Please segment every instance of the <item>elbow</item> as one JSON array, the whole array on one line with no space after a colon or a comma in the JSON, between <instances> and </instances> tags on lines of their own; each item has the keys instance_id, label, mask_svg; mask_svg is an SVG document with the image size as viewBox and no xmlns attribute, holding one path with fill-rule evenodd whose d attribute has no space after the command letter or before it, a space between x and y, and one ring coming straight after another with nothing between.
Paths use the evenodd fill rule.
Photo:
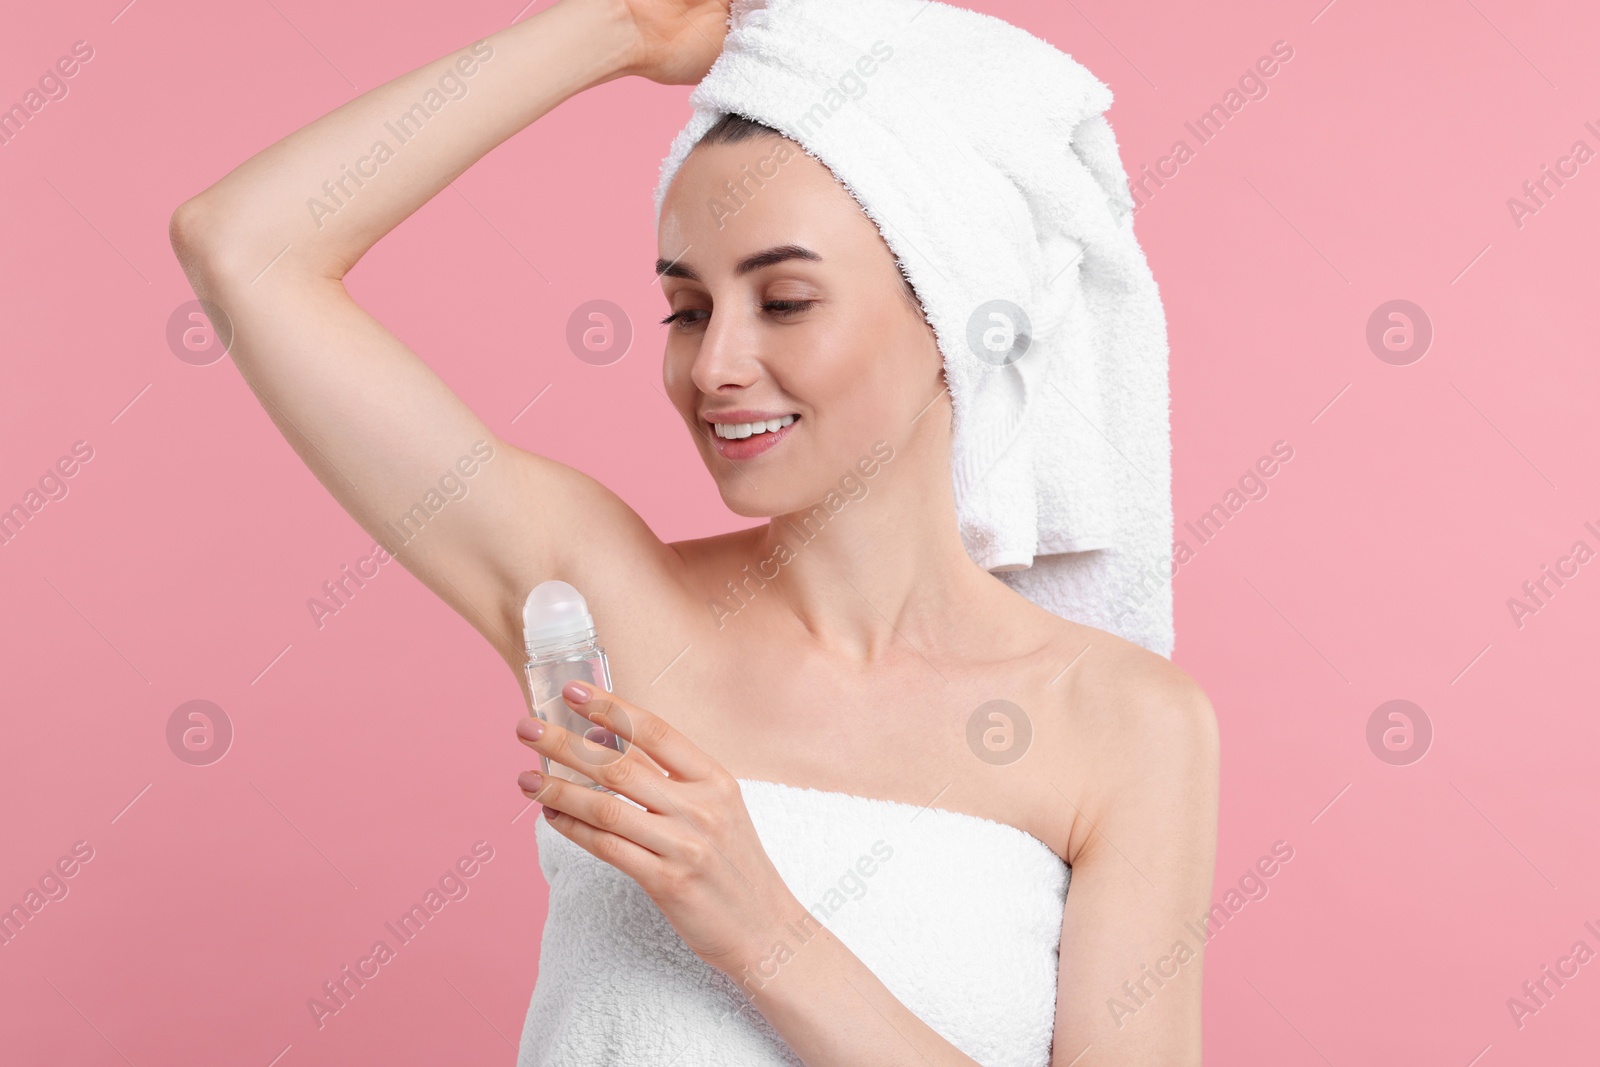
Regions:
<instances>
[{"instance_id":1,"label":"elbow","mask_svg":"<svg viewBox=\"0 0 1600 1067\"><path fill-rule=\"evenodd\" d=\"M213 289L241 278L248 282L272 257L262 253L263 243L254 233L240 226L238 212L212 198L207 192L183 201L174 211L169 222L169 240L174 254L197 292L202 286Z\"/></svg>"},{"instance_id":2,"label":"elbow","mask_svg":"<svg viewBox=\"0 0 1600 1067\"><path fill-rule=\"evenodd\" d=\"M221 237L222 219L212 205L201 195L186 200L175 209L169 221L169 241L172 249L192 284L198 284L202 278L214 277L227 242Z\"/></svg>"},{"instance_id":3,"label":"elbow","mask_svg":"<svg viewBox=\"0 0 1600 1067\"><path fill-rule=\"evenodd\" d=\"M249 220L247 210L218 198L208 191L180 203L169 220L169 243L195 290L254 283L270 266L276 275L328 275L338 280L344 273L325 264L326 256L314 247L305 247L304 242L294 243L295 254L278 263L292 243Z\"/></svg>"},{"instance_id":4,"label":"elbow","mask_svg":"<svg viewBox=\"0 0 1600 1067\"><path fill-rule=\"evenodd\" d=\"M181 258L194 253L205 243L214 228L215 214L202 196L191 197L177 206L169 221L169 240L174 252Z\"/></svg>"}]
</instances>

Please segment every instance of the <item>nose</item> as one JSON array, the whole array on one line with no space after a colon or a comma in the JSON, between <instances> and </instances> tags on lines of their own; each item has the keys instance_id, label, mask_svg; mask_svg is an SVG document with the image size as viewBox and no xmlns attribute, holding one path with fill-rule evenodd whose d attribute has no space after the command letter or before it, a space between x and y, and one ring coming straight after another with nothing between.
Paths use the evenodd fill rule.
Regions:
<instances>
[{"instance_id":1,"label":"nose","mask_svg":"<svg viewBox=\"0 0 1600 1067\"><path fill-rule=\"evenodd\" d=\"M690 378L701 393L710 396L726 395L756 384L762 371L757 351L758 332L752 319L739 313L732 302L725 301L720 309L715 306L705 324L690 370Z\"/></svg>"}]
</instances>

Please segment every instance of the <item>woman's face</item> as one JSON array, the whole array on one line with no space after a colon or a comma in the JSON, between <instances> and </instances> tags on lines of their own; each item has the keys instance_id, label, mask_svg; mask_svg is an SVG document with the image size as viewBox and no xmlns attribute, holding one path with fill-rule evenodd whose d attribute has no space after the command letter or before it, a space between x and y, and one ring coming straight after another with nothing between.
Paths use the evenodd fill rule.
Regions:
<instances>
[{"instance_id":1,"label":"woman's face","mask_svg":"<svg viewBox=\"0 0 1600 1067\"><path fill-rule=\"evenodd\" d=\"M658 270L674 320L668 323L663 375L667 396L693 430L702 456L730 510L745 516L773 516L808 508L874 456L874 444L882 440L900 452L913 431L926 434L943 418L948 433L948 409L928 406L943 390L942 363L931 328L903 294L900 271L876 227L826 167L785 138L763 136L737 143L699 146L688 155L663 200L659 231Z\"/></svg>"}]
</instances>

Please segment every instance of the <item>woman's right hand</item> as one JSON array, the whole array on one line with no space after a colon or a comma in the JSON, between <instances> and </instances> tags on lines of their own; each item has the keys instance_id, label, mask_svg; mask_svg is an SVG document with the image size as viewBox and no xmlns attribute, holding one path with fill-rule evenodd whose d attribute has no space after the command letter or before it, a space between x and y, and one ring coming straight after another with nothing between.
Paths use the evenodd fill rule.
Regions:
<instances>
[{"instance_id":1,"label":"woman's right hand","mask_svg":"<svg viewBox=\"0 0 1600 1067\"><path fill-rule=\"evenodd\" d=\"M729 11L729 0L611 0L625 8L638 40L627 71L661 84L695 84L701 80L720 54L726 34Z\"/></svg>"}]
</instances>

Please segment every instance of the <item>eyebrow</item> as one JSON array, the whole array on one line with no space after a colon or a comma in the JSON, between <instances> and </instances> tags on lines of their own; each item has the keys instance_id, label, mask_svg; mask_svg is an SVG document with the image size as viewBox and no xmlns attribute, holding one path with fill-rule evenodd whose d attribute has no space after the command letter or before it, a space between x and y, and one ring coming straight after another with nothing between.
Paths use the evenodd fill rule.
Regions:
<instances>
[{"instance_id":1,"label":"eyebrow","mask_svg":"<svg viewBox=\"0 0 1600 1067\"><path fill-rule=\"evenodd\" d=\"M789 244L769 248L749 255L739 261L735 268L735 276L742 276L774 264L793 259L821 262L822 256L800 245ZM676 260L657 259L655 269L657 276L674 277L698 282L703 279L692 268Z\"/></svg>"}]
</instances>

